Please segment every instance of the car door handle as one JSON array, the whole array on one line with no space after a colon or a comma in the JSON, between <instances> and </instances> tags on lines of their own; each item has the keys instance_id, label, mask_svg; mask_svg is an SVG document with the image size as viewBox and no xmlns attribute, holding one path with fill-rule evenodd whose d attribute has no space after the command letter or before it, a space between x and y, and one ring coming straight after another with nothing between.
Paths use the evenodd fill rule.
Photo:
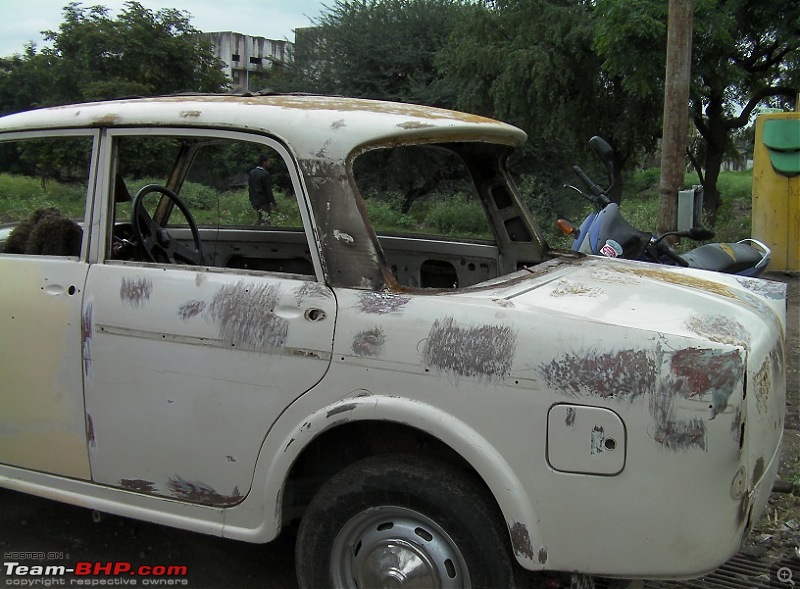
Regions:
<instances>
[{"instance_id":1,"label":"car door handle","mask_svg":"<svg viewBox=\"0 0 800 589\"><path fill-rule=\"evenodd\" d=\"M311 308L306 310L304 315L307 320L314 322L323 321L327 316L326 312L323 310L315 308Z\"/></svg>"}]
</instances>

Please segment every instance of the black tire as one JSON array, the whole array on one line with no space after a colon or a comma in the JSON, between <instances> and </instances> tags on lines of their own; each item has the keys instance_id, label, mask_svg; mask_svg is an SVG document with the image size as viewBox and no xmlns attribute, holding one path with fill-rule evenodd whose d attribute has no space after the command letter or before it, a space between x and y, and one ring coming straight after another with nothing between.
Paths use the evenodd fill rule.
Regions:
<instances>
[{"instance_id":1,"label":"black tire","mask_svg":"<svg viewBox=\"0 0 800 589\"><path fill-rule=\"evenodd\" d=\"M310 504L300 524L296 546L296 567L300 587L310 589L341 587L364 589L371 587L470 587L474 589L516 587L520 569L510 554L508 534L500 512L488 493L472 475L446 462L405 454L376 455L350 465L325 483Z\"/></svg>"}]
</instances>

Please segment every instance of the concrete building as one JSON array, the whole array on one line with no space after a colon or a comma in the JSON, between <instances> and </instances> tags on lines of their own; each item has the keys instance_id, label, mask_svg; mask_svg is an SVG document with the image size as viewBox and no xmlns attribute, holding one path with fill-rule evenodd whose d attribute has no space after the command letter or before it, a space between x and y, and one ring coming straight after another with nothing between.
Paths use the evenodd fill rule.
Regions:
<instances>
[{"instance_id":1,"label":"concrete building","mask_svg":"<svg viewBox=\"0 0 800 589\"><path fill-rule=\"evenodd\" d=\"M269 69L276 63L285 63L289 61L292 43L285 40L275 40L228 31L218 32L202 33L212 43L215 56L225 64L223 70L231 80L233 89L243 91L258 90L261 88L251 86L250 79L253 73L262 72Z\"/></svg>"}]
</instances>

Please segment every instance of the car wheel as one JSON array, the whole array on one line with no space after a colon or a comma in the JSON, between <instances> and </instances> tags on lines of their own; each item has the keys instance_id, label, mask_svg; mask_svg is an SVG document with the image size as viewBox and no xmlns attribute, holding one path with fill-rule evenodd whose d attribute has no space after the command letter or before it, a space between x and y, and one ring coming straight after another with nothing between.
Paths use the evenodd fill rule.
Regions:
<instances>
[{"instance_id":1,"label":"car wheel","mask_svg":"<svg viewBox=\"0 0 800 589\"><path fill-rule=\"evenodd\" d=\"M374 456L351 465L330 479L315 496L301 521L296 544L296 568L301 588L340 587L364 589L370 587L511 588L517 585L518 567L510 555L508 537L500 512L487 492L472 475L446 462L399 454Z\"/></svg>"}]
</instances>

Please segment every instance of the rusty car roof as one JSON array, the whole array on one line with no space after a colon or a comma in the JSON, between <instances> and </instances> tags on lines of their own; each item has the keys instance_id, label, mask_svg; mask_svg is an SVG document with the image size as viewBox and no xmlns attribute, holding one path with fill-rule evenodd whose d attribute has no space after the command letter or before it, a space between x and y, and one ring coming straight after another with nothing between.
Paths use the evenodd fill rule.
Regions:
<instances>
[{"instance_id":1,"label":"rusty car roof","mask_svg":"<svg viewBox=\"0 0 800 589\"><path fill-rule=\"evenodd\" d=\"M526 133L514 126L477 115L412 104L340 97L304 95L177 95L161 97L128 99L50 107L0 117L0 132L62 128L125 127L147 126L217 128L264 133L283 138L302 158L313 158L324 145L327 158L336 155L344 157L357 146L396 138L402 142L466 140L485 141L515 146L526 140Z\"/></svg>"}]
</instances>

